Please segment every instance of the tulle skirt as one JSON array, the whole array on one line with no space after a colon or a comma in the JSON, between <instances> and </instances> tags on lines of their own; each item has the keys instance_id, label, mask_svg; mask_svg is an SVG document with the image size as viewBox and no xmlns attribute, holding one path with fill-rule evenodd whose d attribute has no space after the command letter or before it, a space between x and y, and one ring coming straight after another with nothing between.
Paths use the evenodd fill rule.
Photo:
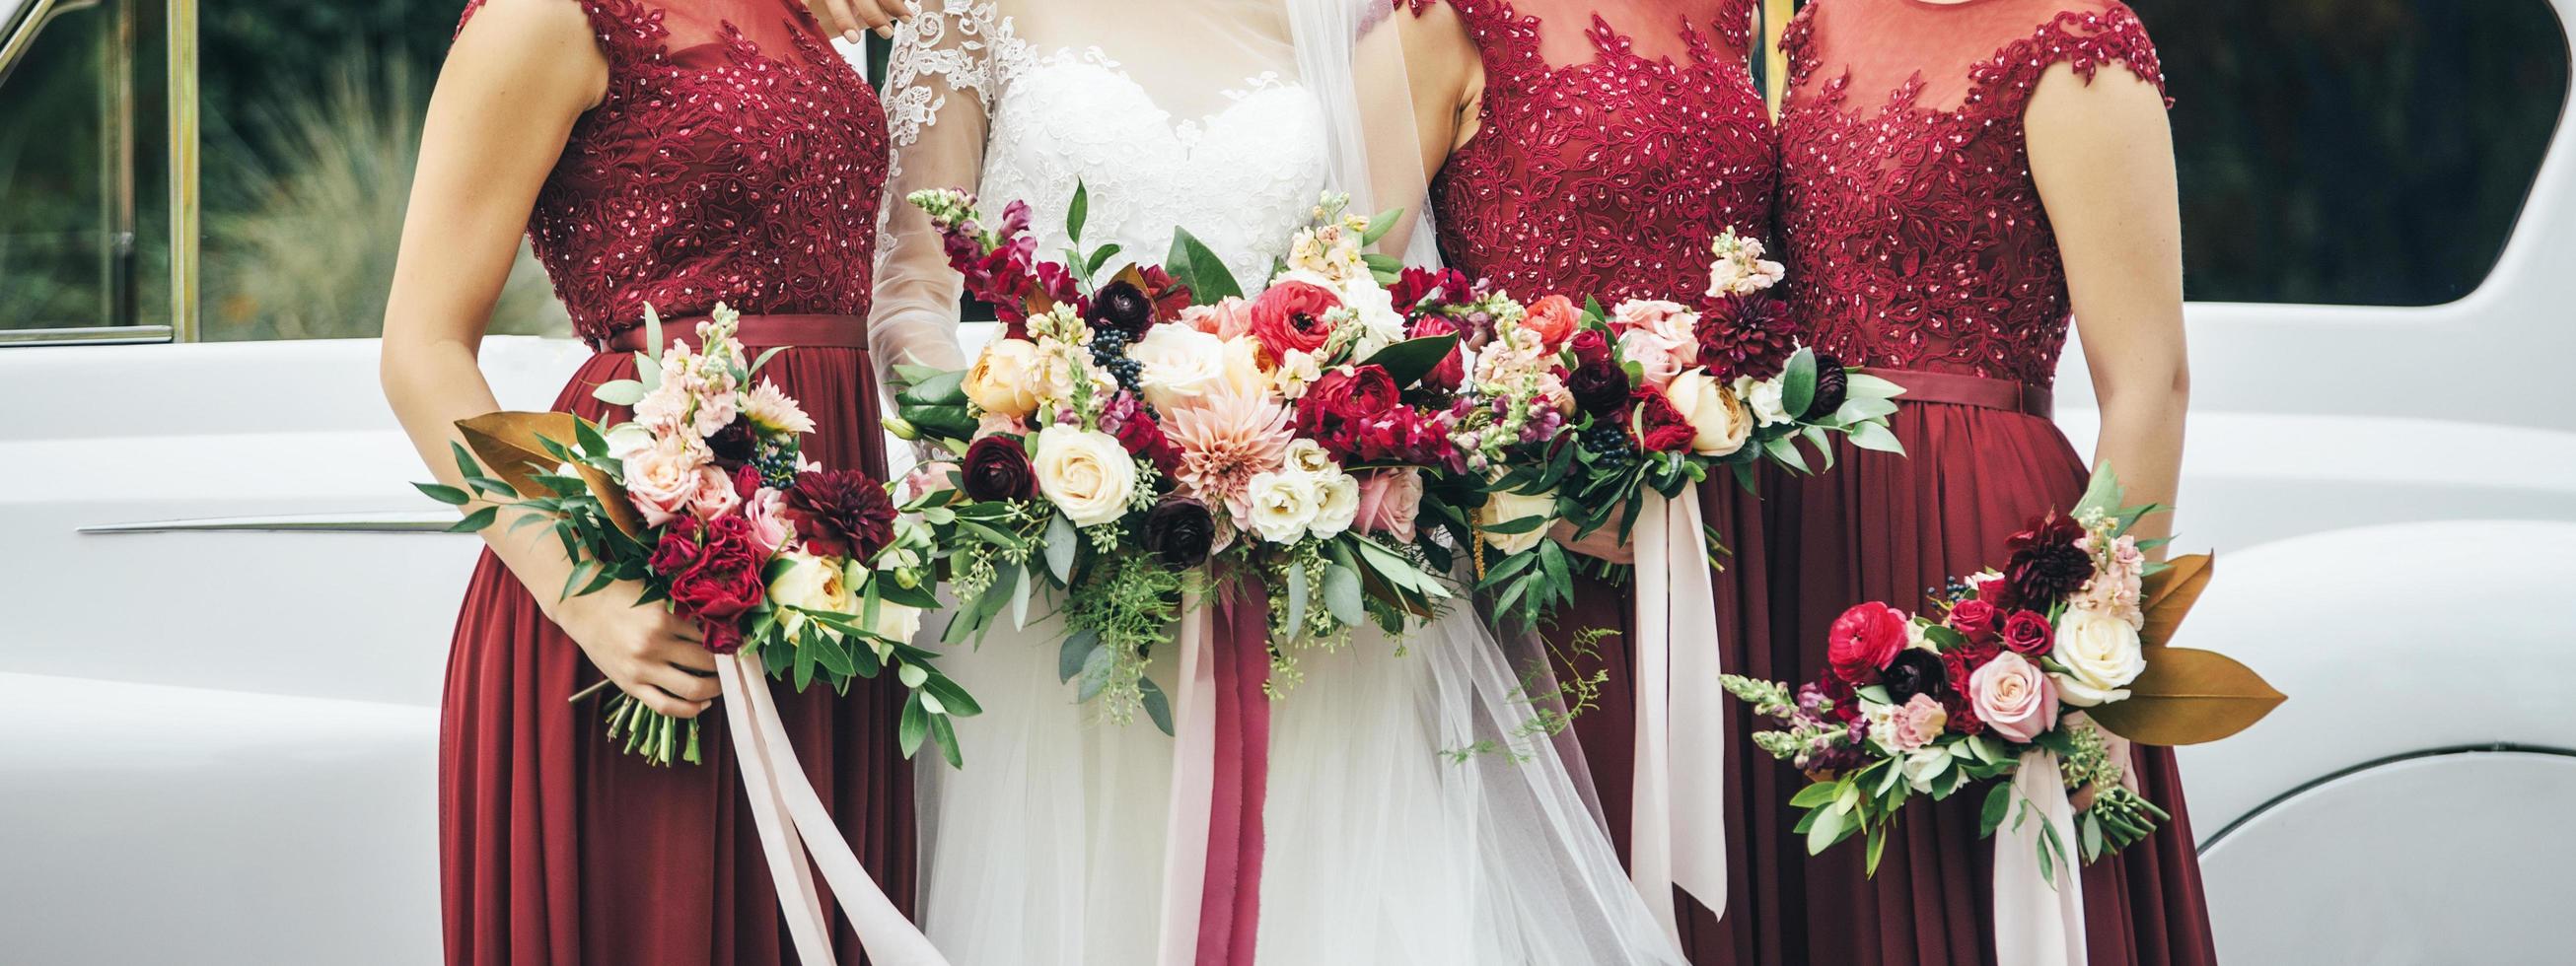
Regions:
<instances>
[{"instance_id":1,"label":"tulle skirt","mask_svg":"<svg viewBox=\"0 0 2576 966\"><path fill-rule=\"evenodd\" d=\"M597 699L566 700L600 678L577 645L543 615L527 590L487 552L470 580L454 638L442 711L439 789L446 961L452 964L750 966L794 961L737 769L721 702L704 715L700 765L649 766L606 741ZM799 695L778 684L779 710L801 762L867 867L897 904L909 909L913 883L912 764L901 757L894 736L904 691L890 679L855 682L845 697L820 687ZM784 351L763 370L824 424L806 443L808 455L826 465L884 471L870 363L860 349L816 347ZM609 352L586 361L555 405L597 420L610 410L590 397L593 386L635 374L632 354ZM840 962L865 961L845 921L835 928Z\"/></svg>"},{"instance_id":2,"label":"tulle skirt","mask_svg":"<svg viewBox=\"0 0 2576 966\"><path fill-rule=\"evenodd\" d=\"M1814 679L1826 666L1826 628L1847 607L1873 599L1911 610L1923 605L1927 589L2002 562L2005 538L2046 509L2069 510L2083 492L2088 469L2051 422L2014 411L1912 401L1890 419L1908 456L1866 452L1839 444L1836 471L1802 479L1769 472L1763 484L1769 538L1762 547L1773 579L1771 652L1747 672L1791 680ZM1807 860L1787 796L1801 781L1787 765L1765 759L1757 764L1773 774L1767 789L1745 786L1749 844L1781 902L1760 904L1748 963L1969 964L1993 963L1991 877L1994 842L1979 839L1979 795L1960 795L1944 802L1914 801L1898 819L1875 879L1863 875L1863 850L1852 842ZM2153 838L2083 869L2090 961L2097 966L2212 964L2215 958L2188 813L2170 749L2139 748L2136 763L2142 792L2174 815Z\"/></svg>"}]
</instances>

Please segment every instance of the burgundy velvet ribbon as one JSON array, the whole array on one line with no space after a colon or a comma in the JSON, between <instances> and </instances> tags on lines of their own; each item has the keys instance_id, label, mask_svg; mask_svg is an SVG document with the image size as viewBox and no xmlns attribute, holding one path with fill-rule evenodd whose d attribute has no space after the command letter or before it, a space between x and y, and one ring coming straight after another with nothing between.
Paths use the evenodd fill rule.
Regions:
<instances>
[{"instance_id":1,"label":"burgundy velvet ribbon","mask_svg":"<svg viewBox=\"0 0 2576 966\"><path fill-rule=\"evenodd\" d=\"M1271 703L1265 687L1270 671L1267 599L1248 581L1233 581L1219 593L1212 645L1216 686L1215 765L1197 960L1198 966L1253 966L1255 952L1264 848L1263 810L1266 800Z\"/></svg>"}]
</instances>

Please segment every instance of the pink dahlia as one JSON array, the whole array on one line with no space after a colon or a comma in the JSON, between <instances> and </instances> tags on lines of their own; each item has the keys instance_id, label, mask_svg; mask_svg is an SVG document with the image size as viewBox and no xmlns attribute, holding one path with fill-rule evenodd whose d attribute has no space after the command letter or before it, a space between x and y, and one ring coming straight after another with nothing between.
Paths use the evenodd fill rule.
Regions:
<instances>
[{"instance_id":1,"label":"pink dahlia","mask_svg":"<svg viewBox=\"0 0 2576 966\"><path fill-rule=\"evenodd\" d=\"M1253 475L1280 468L1292 437L1288 407L1268 398L1216 393L1202 405L1178 408L1167 414L1162 430L1168 442L1179 449L1180 459L1172 475L1182 494L1222 508L1239 521L1249 514L1248 487Z\"/></svg>"}]
</instances>

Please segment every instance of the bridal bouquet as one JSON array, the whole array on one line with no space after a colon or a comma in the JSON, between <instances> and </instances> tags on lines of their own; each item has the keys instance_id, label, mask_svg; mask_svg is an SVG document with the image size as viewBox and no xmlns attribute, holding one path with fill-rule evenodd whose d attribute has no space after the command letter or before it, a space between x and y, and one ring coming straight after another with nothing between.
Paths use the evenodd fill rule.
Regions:
<instances>
[{"instance_id":1,"label":"bridal bouquet","mask_svg":"<svg viewBox=\"0 0 2576 966\"><path fill-rule=\"evenodd\" d=\"M994 305L1004 330L962 374L905 370L896 432L939 442L958 458L923 472L906 508L920 513L948 554L962 611L947 637L964 641L1008 611L1022 623L1035 581L1066 591L1069 632L1058 670L1118 720L1140 708L1170 731L1169 698L1142 672L1152 647L1166 643L1187 581L1208 562L1256 580L1270 601L1274 661L1287 668L1283 644L1337 640L1365 621L1394 631L1450 594L1433 574L1447 567L1447 551L1416 526L1427 471L1449 470L1456 460L1445 412L1419 403L1421 388L1457 366L1454 336L1411 338L1361 247L1394 220L1346 218L1328 198L1261 293L1247 298L1221 259L1185 231L1177 232L1164 265L1135 265L1098 277L1119 246L1081 247L1087 193L1077 186L1066 225L1073 247L1061 262L1038 259L1022 201L989 224L969 194L956 190L917 191L908 200L928 213L971 294Z\"/></svg>"},{"instance_id":2,"label":"bridal bouquet","mask_svg":"<svg viewBox=\"0 0 2576 966\"><path fill-rule=\"evenodd\" d=\"M1884 422L1902 389L1803 346L1785 304L1767 291L1782 277L1782 265L1764 259L1762 244L1729 231L1716 240L1706 305L1696 309L1670 301L1631 299L1608 309L1553 293L1524 304L1451 273L1407 272L1397 291L1418 325L1448 325L1478 350L1459 408L1456 441L1482 500L1476 522L1483 544L1501 558L1485 561L1479 590L1495 593L1498 611L1532 623L1571 598L1570 560L1545 534L1561 518L1584 534L1616 521L1623 539L1634 525L1645 492L1677 499L1688 485L1727 471L1749 489L1756 463L1766 459L1800 473L1810 468L1797 442L1804 440L1830 465L1829 434L1842 433L1863 449L1903 452Z\"/></svg>"},{"instance_id":3,"label":"bridal bouquet","mask_svg":"<svg viewBox=\"0 0 2576 966\"><path fill-rule=\"evenodd\" d=\"M2166 746L2217 740L2249 726L2285 699L2252 671L2220 654L2165 645L2212 575L2206 554L2149 564L2142 554L2163 540L2137 541L2127 531L2155 506L2120 507L2120 488L2105 467L2071 515L2044 515L2010 538L2008 563L1937 590L1929 610L1911 615L1879 601L1853 607L1831 625L1830 670L1800 687L1727 675L1723 686L1783 726L1753 735L1762 750L1807 772L1813 782L1792 797L1811 854L1858 834L1866 837L1868 869L1875 870L1890 822L1913 795L1944 799L1975 783L2013 775L2033 749L2051 753L2067 790L2092 789L2091 802L2074 817L2075 845L2086 862L2145 838L2167 814L2123 782L2124 763L2104 734ZM1983 801L1982 834L2030 821L2032 804L2012 783L1997 781ZM2038 836L2041 875L2067 866L2069 844L2044 820Z\"/></svg>"},{"instance_id":4,"label":"bridal bouquet","mask_svg":"<svg viewBox=\"0 0 2576 966\"><path fill-rule=\"evenodd\" d=\"M469 533L490 526L504 509L522 512L511 528L549 524L574 565L562 592L567 597L597 592L620 580L643 583L642 605L665 605L700 627L706 649L717 654L754 653L772 676L791 679L800 690L820 679L838 688L891 670L910 691L899 727L907 756L933 738L953 765L961 760L949 717L980 713L974 699L934 667L932 653L911 644L923 612L934 607L931 530L899 516L882 482L854 470L821 468L801 455L800 440L815 421L771 381L754 379L771 354L749 360L735 334L738 314L720 304L696 330L702 351L676 340L663 350L659 318L648 307L644 321L652 350L639 352L638 379L611 381L594 392L603 403L632 407L633 420L602 426L566 413L495 413L458 423L466 442L453 447L458 466L471 490L419 483L421 492L453 506L488 500L454 528ZM669 719L621 692L606 701L609 735L655 764L699 760L699 722Z\"/></svg>"}]
</instances>

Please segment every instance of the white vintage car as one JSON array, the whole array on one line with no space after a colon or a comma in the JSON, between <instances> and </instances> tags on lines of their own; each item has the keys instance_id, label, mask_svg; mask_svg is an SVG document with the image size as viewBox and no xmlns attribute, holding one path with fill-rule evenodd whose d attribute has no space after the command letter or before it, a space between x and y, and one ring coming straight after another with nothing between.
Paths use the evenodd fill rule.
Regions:
<instances>
[{"instance_id":1,"label":"white vintage car","mask_svg":"<svg viewBox=\"0 0 2576 966\"><path fill-rule=\"evenodd\" d=\"M424 474L379 397L373 339L210 341L197 305L195 157L137 145L197 143L193 74L160 72L157 48L193 52L193 0L0 0L0 312L16 312L46 264L12 226L12 112L65 85L98 93L102 192L93 233L109 241L98 311L52 318L0 317L0 857L0 963L29 966L157 962L426 964L438 961L434 730L454 609L478 542L437 532L453 517L404 485ZM2560 831L2576 798L2576 659L2576 386L2561 371L2576 348L2576 141L2564 128L2529 135L2548 144L2544 162L2491 174L2529 185L2492 269L2446 304L2398 307L2194 303L2190 311L2196 395L2183 492L2183 546L2220 548L2220 574L2179 641L2239 656L2293 697L2266 722L2226 743L2182 752L2221 951L2239 963L2576 963L2576 932L2563 928L2576 840ZM506 406L540 408L588 350L565 339L494 337L482 359ZM2082 446L2096 431L2080 357L2067 360L2059 419ZM2473 93L2566 102L2564 30L2527 37L2556 58L2556 87ZM100 53L11 74L22 56L77 37ZM2576 14L2576 0L2479 0L2472 8L2535 7L2552 26ZM2375 0L2346 5L2424 14L2453 0ZM2267 51L2280 37L2197 38Z\"/></svg>"}]
</instances>

